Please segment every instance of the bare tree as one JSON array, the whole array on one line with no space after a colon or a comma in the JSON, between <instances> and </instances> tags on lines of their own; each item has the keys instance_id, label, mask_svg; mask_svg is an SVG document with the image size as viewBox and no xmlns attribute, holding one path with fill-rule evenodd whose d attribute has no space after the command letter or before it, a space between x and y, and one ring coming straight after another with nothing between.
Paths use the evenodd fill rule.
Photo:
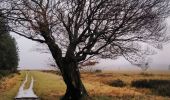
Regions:
<instances>
[{"instance_id":1,"label":"bare tree","mask_svg":"<svg viewBox=\"0 0 170 100\"><path fill-rule=\"evenodd\" d=\"M150 66L150 65L152 61L152 59L150 58L146 58L148 59L144 58L146 59L137 64L136 65L141 68L142 72L143 73L147 71Z\"/></svg>"},{"instance_id":2,"label":"bare tree","mask_svg":"<svg viewBox=\"0 0 170 100\"><path fill-rule=\"evenodd\" d=\"M132 63L136 64L144 58L143 56L149 54L149 50L145 48L147 44L157 47L157 44L161 44L167 41L169 39L165 33L165 26L163 22L169 15L170 8L169 4L169 0L8 0L6 4L8 6L4 7L4 12L8 18L11 27L11 31L24 37L47 45L54 59L62 74L65 84L66 82L67 89L65 94L63 98L65 100L79 100L85 97L89 97L80 78L80 75L78 67L78 63L92 56L96 56L106 58L115 58L119 56L123 56Z\"/></svg>"}]
</instances>

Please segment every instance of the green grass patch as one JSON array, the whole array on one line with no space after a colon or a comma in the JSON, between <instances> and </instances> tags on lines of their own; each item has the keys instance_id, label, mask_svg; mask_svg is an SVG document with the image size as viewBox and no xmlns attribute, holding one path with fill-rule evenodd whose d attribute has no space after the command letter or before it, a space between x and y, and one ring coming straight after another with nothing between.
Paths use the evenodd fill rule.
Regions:
<instances>
[{"instance_id":1,"label":"green grass patch","mask_svg":"<svg viewBox=\"0 0 170 100\"><path fill-rule=\"evenodd\" d=\"M63 81L62 77L55 74L44 72L37 71L33 71L29 73L34 77L35 82L34 80L34 89L35 93L39 96L41 100L59 100L60 97L64 95L66 88L66 87Z\"/></svg>"}]
</instances>

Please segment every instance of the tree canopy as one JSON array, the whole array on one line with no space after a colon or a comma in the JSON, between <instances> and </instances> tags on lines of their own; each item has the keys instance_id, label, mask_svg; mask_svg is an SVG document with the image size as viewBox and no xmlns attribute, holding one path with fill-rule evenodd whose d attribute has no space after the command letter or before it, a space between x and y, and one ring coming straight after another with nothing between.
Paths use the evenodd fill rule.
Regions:
<instances>
[{"instance_id":1,"label":"tree canopy","mask_svg":"<svg viewBox=\"0 0 170 100\"><path fill-rule=\"evenodd\" d=\"M146 55L152 54L152 50L150 50L148 44L156 48L161 47L161 44L169 40L169 36L165 33L165 25L164 20L169 16L170 12L170 0L7 0L4 5L0 5L4 8L3 13L6 14L10 24L10 31L37 42L46 44L61 72L64 80L67 86L66 93L63 100L78 100L83 97L81 96L88 95L81 81L78 67L78 63L91 57L96 56L106 58L116 58L122 56L132 63L137 64L144 60Z\"/></svg>"},{"instance_id":2,"label":"tree canopy","mask_svg":"<svg viewBox=\"0 0 170 100\"><path fill-rule=\"evenodd\" d=\"M41 43L46 43L44 34L48 31L48 35L58 46L59 51L62 51L63 57L66 55L70 55L71 48L74 52L72 58L78 61L84 60L88 55L97 55L101 57L108 58L114 58L118 56L123 56L131 61L135 61L133 56L140 56L144 54L144 50L141 45L141 43L146 43L156 47L162 43L168 40L168 38L165 33L165 25L162 21L169 16L169 0L163 0L159 1L155 0L56 0L31 0L20 0L22 1L14 0L10 0L11 4L10 7L12 15L10 17L12 23L14 23L10 25L14 28L11 30L25 37Z\"/></svg>"}]
</instances>

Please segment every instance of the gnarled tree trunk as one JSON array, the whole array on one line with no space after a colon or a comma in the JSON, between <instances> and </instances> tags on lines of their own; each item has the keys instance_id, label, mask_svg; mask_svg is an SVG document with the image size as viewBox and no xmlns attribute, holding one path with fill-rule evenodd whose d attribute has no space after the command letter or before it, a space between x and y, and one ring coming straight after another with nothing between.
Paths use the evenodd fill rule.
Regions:
<instances>
[{"instance_id":1,"label":"gnarled tree trunk","mask_svg":"<svg viewBox=\"0 0 170 100\"><path fill-rule=\"evenodd\" d=\"M76 62L72 62L68 61L64 60L66 61L63 61L63 70L62 68L63 73L62 71L63 78L66 84L67 88L66 92L63 98L61 99L64 100L82 100L87 99L88 95L86 90L82 82L80 77L80 73L78 68L78 64Z\"/></svg>"},{"instance_id":2,"label":"gnarled tree trunk","mask_svg":"<svg viewBox=\"0 0 170 100\"><path fill-rule=\"evenodd\" d=\"M61 72L65 83L67 87L66 93L65 94L62 99L63 100L85 100L83 99L87 100L88 96L88 94L82 82L80 77L80 73L78 67L78 63L73 60L69 59L63 58L60 52L61 51L57 51L55 50L59 50L57 46L57 45L54 44L54 41L50 41L47 43L51 45L48 45L49 48L55 61L59 68Z\"/></svg>"}]
</instances>

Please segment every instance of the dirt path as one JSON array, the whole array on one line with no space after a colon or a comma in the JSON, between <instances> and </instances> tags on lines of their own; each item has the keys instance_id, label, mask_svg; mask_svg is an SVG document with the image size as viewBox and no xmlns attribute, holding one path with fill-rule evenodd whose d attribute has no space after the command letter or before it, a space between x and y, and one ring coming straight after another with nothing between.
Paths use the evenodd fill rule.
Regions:
<instances>
[{"instance_id":1,"label":"dirt path","mask_svg":"<svg viewBox=\"0 0 170 100\"><path fill-rule=\"evenodd\" d=\"M20 86L17 96L15 98L16 100L27 99L31 100L29 99L33 100L37 100L38 98L35 94L33 90L33 87L34 79L35 78L31 77L31 81L30 85L28 89L24 89L25 84L28 82L28 73L26 73L25 79L21 86Z\"/></svg>"}]
</instances>

